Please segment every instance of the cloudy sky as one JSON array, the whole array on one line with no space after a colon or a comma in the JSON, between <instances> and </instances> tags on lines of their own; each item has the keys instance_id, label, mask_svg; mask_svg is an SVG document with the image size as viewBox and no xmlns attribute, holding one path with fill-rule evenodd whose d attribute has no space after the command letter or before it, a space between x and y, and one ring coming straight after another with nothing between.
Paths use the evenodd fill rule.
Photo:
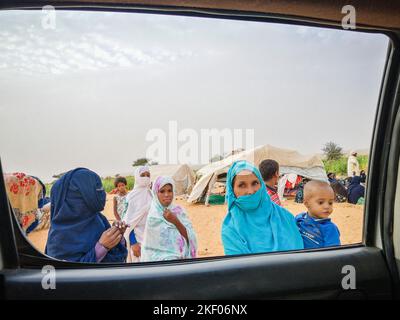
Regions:
<instances>
[{"instance_id":1,"label":"cloudy sky","mask_svg":"<svg viewBox=\"0 0 400 320\"><path fill-rule=\"evenodd\" d=\"M370 141L387 48L387 37L380 35L263 23L141 14L56 11L56 29L44 29L42 25L43 13L39 11L1 11L0 16L0 152L3 168L6 172L21 171L50 180L52 175L79 166L89 167L104 176L129 171L134 159L145 156L152 142L145 140L149 130L156 128L163 130L168 134L168 121L177 121L178 130L189 128L200 134L200 129L254 129L254 145L268 144L296 149L302 153L319 153L324 143L334 141L346 149L368 148Z\"/></svg>"}]
</instances>

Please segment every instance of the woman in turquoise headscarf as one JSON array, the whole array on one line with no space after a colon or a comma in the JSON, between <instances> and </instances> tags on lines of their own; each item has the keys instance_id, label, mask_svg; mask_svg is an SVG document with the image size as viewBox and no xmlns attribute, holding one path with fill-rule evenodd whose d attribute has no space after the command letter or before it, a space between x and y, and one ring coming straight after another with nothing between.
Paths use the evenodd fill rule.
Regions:
<instances>
[{"instance_id":1,"label":"woman in turquoise headscarf","mask_svg":"<svg viewBox=\"0 0 400 320\"><path fill-rule=\"evenodd\" d=\"M229 170L227 177L226 198L228 206L228 213L224 220L222 227L222 238L225 254L230 255L248 254L292 250L298 250L304 248L302 239L295 222L294 216L285 209L273 203L268 195L262 178L258 169L251 164L245 161L238 161L233 164Z\"/></svg>"}]
</instances>

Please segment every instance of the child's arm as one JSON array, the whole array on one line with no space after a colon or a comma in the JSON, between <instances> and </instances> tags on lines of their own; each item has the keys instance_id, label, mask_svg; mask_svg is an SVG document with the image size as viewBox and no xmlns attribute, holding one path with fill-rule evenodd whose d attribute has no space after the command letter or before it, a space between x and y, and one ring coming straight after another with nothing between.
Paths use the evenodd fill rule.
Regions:
<instances>
[{"instance_id":1,"label":"child's arm","mask_svg":"<svg viewBox=\"0 0 400 320\"><path fill-rule=\"evenodd\" d=\"M137 242L137 240L135 236L134 230L132 230L129 235L129 239L131 248L135 257L140 257L141 255L141 244Z\"/></svg>"},{"instance_id":2,"label":"child's arm","mask_svg":"<svg viewBox=\"0 0 400 320\"><path fill-rule=\"evenodd\" d=\"M116 197L114 197L113 202L113 206L114 210L113 208L115 218L118 222L119 220L120 222L121 218L118 213L117 208L117 201Z\"/></svg>"},{"instance_id":3,"label":"child's arm","mask_svg":"<svg viewBox=\"0 0 400 320\"><path fill-rule=\"evenodd\" d=\"M129 234L129 241L131 246L137 243L137 241L133 228Z\"/></svg>"}]
</instances>

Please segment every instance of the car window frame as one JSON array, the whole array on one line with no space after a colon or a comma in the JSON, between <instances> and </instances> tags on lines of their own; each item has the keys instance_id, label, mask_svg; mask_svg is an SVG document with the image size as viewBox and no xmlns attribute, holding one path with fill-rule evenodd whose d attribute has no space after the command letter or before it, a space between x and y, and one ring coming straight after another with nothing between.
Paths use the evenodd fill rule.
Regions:
<instances>
[{"instance_id":1,"label":"car window frame","mask_svg":"<svg viewBox=\"0 0 400 320\"><path fill-rule=\"evenodd\" d=\"M361 243L352 244L335 247L276 252L272 252L244 255L205 257L193 259L166 261L131 263L81 263L62 261L52 258L37 250L25 236L9 206L8 210L11 217L13 226L8 230L13 230L14 241L18 259L11 264L23 267L41 267L50 262L55 266L62 268L79 268L96 267L94 268L135 266L145 267L149 265L160 265L182 263L200 263L204 261L209 261L225 259L229 260L241 257L247 257L263 255L292 254L332 250L345 250L351 248L377 245L377 232L384 234L382 229L376 230L377 221L382 218L383 203L371 191L376 184L382 187L386 177L380 177L379 181L374 179L375 173L373 168L382 163L387 163L388 149L380 155L376 150L382 129L377 127L386 113L385 106L389 103L385 99L386 85L393 76L390 58L394 51L399 48L398 35L392 31L382 28L377 28L357 25L357 30L345 30L349 32L361 32L382 34L388 37L389 47L383 77L381 81L380 94L375 116L371 143L369 163L371 172L368 176L366 202L364 209L363 234ZM239 12L231 10L162 8L154 6L134 6L130 5L124 6L110 4L106 5L56 5L56 10L63 9L69 10L90 11L123 12L145 14L160 14L206 18L252 21L324 28L329 29L343 30L339 23L317 19L249 12ZM39 10L43 8L32 5L28 7L24 6L13 7L17 9ZM4 182L2 178L3 186L0 190L5 192ZM12 9L12 8L2 8L2 11ZM374 216L370 212L375 212Z\"/></svg>"}]
</instances>

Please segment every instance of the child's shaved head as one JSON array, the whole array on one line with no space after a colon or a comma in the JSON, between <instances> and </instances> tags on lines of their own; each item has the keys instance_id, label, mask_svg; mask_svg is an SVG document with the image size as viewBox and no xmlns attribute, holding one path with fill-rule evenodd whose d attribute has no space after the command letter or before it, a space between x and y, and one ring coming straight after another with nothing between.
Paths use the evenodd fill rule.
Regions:
<instances>
[{"instance_id":1,"label":"child's shaved head","mask_svg":"<svg viewBox=\"0 0 400 320\"><path fill-rule=\"evenodd\" d=\"M304 191L304 199L307 200L311 197L312 197L316 195L322 191L330 191L334 196L334 192L332 188L327 182L316 180L311 180L305 184Z\"/></svg>"},{"instance_id":2,"label":"child's shaved head","mask_svg":"<svg viewBox=\"0 0 400 320\"><path fill-rule=\"evenodd\" d=\"M333 210L333 203L335 198L335 194L331 186L326 182L315 180L313 180L306 183L304 189L304 205L306 206L311 217L321 219L329 217Z\"/></svg>"}]
</instances>

